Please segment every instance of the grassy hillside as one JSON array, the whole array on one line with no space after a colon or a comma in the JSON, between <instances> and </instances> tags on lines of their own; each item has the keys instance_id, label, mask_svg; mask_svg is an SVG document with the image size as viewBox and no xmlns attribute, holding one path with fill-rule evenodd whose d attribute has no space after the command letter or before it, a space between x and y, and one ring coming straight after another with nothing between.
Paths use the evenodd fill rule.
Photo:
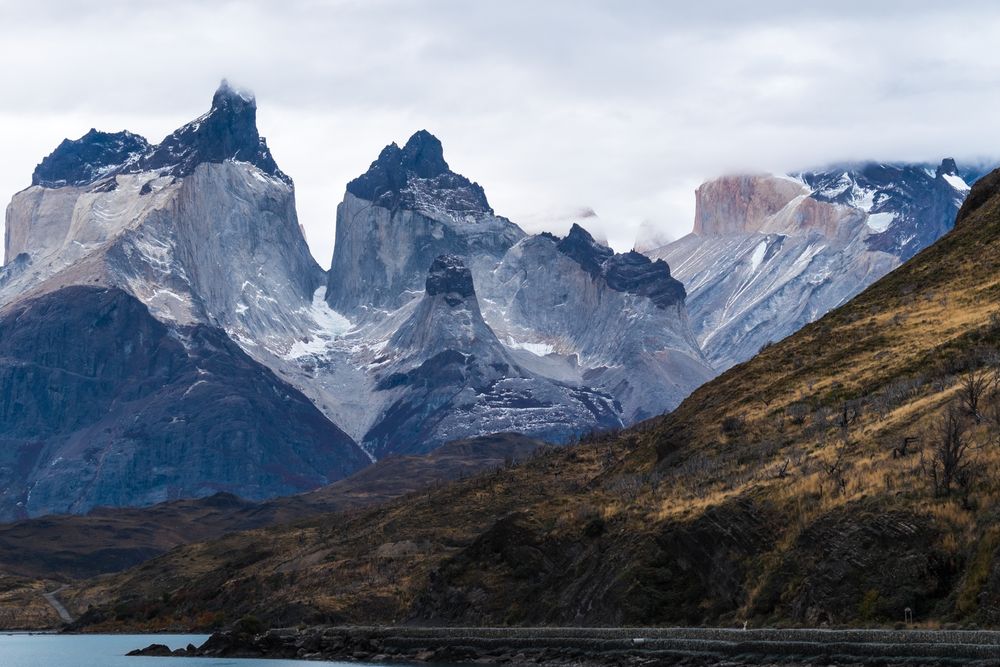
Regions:
<instances>
[{"instance_id":1,"label":"grassy hillside","mask_svg":"<svg viewBox=\"0 0 1000 667\"><path fill-rule=\"evenodd\" d=\"M322 621L502 624L724 624L742 621L777 624L870 624L902 621L908 608L918 623L1000 624L1000 530L996 521L1000 497L1000 400L995 370L1000 359L1000 178L995 174L977 184L952 233L846 305L698 390L673 413L628 431L538 455L525 464L409 496L377 508L336 514L180 548L141 567L76 588L70 599L90 628L211 626L251 614L270 624Z\"/></svg>"},{"instance_id":2,"label":"grassy hillside","mask_svg":"<svg viewBox=\"0 0 1000 667\"><path fill-rule=\"evenodd\" d=\"M145 508L98 508L84 516L70 515L48 516L0 525L0 628L44 628L59 624L59 619L41 596L42 590L51 590L66 582L121 571L162 554L179 545L217 539L229 533L296 521L322 514L370 506L525 459L548 444L512 433L450 442L427 455L390 457L345 479L311 492L257 503L220 493L207 498L172 501Z\"/></svg>"}]
</instances>

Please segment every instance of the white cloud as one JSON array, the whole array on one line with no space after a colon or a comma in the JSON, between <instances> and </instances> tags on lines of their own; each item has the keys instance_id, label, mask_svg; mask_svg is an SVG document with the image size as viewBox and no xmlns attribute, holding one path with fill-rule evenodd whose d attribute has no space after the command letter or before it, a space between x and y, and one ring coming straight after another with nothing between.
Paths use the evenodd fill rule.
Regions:
<instances>
[{"instance_id":1,"label":"white cloud","mask_svg":"<svg viewBox=\"0 0 1000 667\"><path fill-rule=\"evenodd\" d=\"M317 259L326 267L331 257L335 208L347 181L363 171L384 145L425 127L441 138L452 167L482 184L496 210L530 229L565 230L568 212L592 207L600 216L586 221L621 250L630 247L640 224L676 238L691 229L694 187L702 180L733 169L788 170L848 159L929 160L997 155L1000 135L993 117L1000 104L1000 75L993 52L1000 37L1000 7L988 2L839 2L834 10L799 2L740 3L730 2L493 2L339 1L137 3L109 0L99 3L62 2L4 3L0 8L0 87L0 192L4 197L27 185L34 165L64 137L78 137L92 126L110 130L129 128L155 141L204 110L223 75L257 92L260 125L280 166L296 180L300 216Z\"/></svg>"}]
</instances>

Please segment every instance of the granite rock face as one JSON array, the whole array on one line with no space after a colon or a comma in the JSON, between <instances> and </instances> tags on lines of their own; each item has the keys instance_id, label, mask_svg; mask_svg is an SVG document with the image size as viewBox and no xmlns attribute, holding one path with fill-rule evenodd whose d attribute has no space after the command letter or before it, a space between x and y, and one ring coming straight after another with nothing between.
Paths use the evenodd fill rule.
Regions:
<instances>
[{"instance_id":1,"label":"granite rock face","mask_svg":"<svg viewBox=\"0 0 1000 667\"><path fill-rule=\"evenodd\" d=\"M363 439L369 451L379 459L387 454L422 453L466 434L471 426L485 433L517 432L552 441L562 441L581 432L581 425L607 429L621 426L620 409L610 395L584 387L576 387L548 379L521 367L482 318L471 273L458 256L446 255L436 258L427 274L425 293L410 315L395 331L386 348L389 357L380 370L376 391L385 394L387 407Z\"/></svg>"},{"instance_id":2,"label":"granite rock face","mask_svg":"<svg viewBox=\"0 0 1000 667\"><path fill-rule=\"evenodd\" d=\"M376 310L395 310L421 290L426 271L437 256L450 253L461 256L470 267L492 266L525 232L505 218L495 216L481 187L449 169L437 138L424 130L413 135L402 149L394 143L386 147L366 173L349 183L344 201L337 208L336 242L325 297L332 308L349 316Z\"/></svg>"},{"instance_id":3,"label":"granite rock face","mask_svg":"<svg viewBox=\"0 0 1000 667\"><path fill-rule=\"evenodd\" d=\"M254 99L224 84L214 96L211 111L153 147L125 132L115 136L92 132L77 142L65 142L36 170L34 185L15 195L7 210L5 247L7 262L0 274L0 317L26 327L25 304L63 302L70 290L99 288L134 299L182 350L192 353L196 341L206 356L227 361L225 391L209 393L188 406L190 398L206 391L202 383L190 394L179 391L160 389L143 414L160 416L136 437L124 436L114 424L95 427L68 408L46 415L50 435L35 438L37 470L47 470L70 444L84 438L100 451L112 451L149 468L120 478L96 473L85 487L53 482L50 492L40 480L30 498L25 497L18 512L83 511L94 503L138 504L223 490L251 498L306 490L343 476L369 460L356 444L298 391L277 378L288 350L331 324L327 310L313 308L321 300L326 276L310 255L296 218L292 182L277 169L256 129ZM71 348L92 345L93 355L114 357L121 347L114 340L100 341L80 337L112 335L77 326L92 316L65 309L63 326L36 344L38 354L58 357ZM31 417L27 402L10 412L5 434L44 432ZM72 393L78 378L72 372L31 379L54 394ZM126 372L104 379L109 396L132 392L133 377ZM276 387L239 398L250 378L266 377ZM161 462L163 442L188 443L168 465ZM181 409L204 413L173 422L170 415ZM133 343L140 356L161 350ZM306 403L288 412L287 395ZM28 444L20 439L4 451L17 452ZM128 332L115 328L113 335L128 340ZM240 417L239 410L252 410L254 415Z\"/></svg>"},{"instance_id":4,"label":"granite rock face","mask_svg":"<svg viewBox=\"0 0 1000 667\"><path fill-rule=\"evenodd\" d=\"M303 395L247 355L219 329L203 325L172 327L158 321L140 301L118 289L72 286L14 304L0 319L0 517L11 518L53 513L83 513L96 506L146 505L174 498L207 496L220 491L234 492L246 498L260 499L308 490L348 475L369 462L349 437L324 417Z\"/></svg>"},{"instance_id":5,"label":"granite rock face","mask_svg":"<svg viewBox=\"0 0 1000 667\"><path fill-rule=\"evenodd\" d=\"M494 270L484 275L484 316L501 340L505 341L523 365L552 377L589 386L611 394L621 404L623 421L629 423L662 413L675 405L714 374L702 355L688 323L683 288L670 274L665 262L652 262L637 253L618 255L597 243L583 228L575 227L564 240L545 234L526 238L513 247Z\"/></svg>"},{"instance_id":6,"label":"granite rock face","mask_svg":"<svg viewBox=\"0 0 1000 667\"><path fill-rule=\"evenodd\" d=\"M665 309L684 302L686 294L682 284L670 276L669 266L662 260L651 261L647 256L635 251L617 255L609 248L600 244L578 224L574 224L567 236L558 243L557 249L575 261L593 278L602 277L609 288L622 293L630 293L650 298L656 306Z\"/></svg>"},{"instance_id":7,"label":"granite rock face","mask_svg":"<svg viewBox=\"0 0 1000 667\"><path fill-rule=\"evenodd\" d=\"M351 182L338 212L337 238L326 295L328 305L353 321L352 332L297 363L313 368L329 404L339 403L338 387L365 385L373 393L365 405L335 418L376 457L404 427L433 445L444 431L451 437L467 437L502 427L561 441L597 428L626 424L671 409L712 373L687 325L683 286L671 276L668 264L634 253L616 254L576 225L564 240L547 234L528 236L512 222L494 215L480 186L450 170L437 139L421 130L401 148L390 144L362 177ZM461 264L472 283L446 297L457 302L454 308L436 307L440 280L461 281L456 273L443 271L442 256ZM449 332L462 331L468 338L455 341ZM434 387L421 395L414 386ZM512 399L497 397L501 387ZM436 339L452 341L442 347Z\"/></svg>"},{"instance_id":8,"label":"granite rock face","mask_svg":"<svg viewBox=\"0 0 1000 667\"><path fill-rule=\"evenodd\" d=\"M946 159L939 165L861 163L790 176L744 175L722 177L701 186L697 192L696 216L693 233L649 253L653 257L665 259L686 288L691 325L706 356L719 372L748 359L767 343L781 339L842 304L951 229L971 183L982 173L977 168L960 172L953 159Z\"/></svg>"},{"instance_id":9,"label":"granite rock face","mask_svg":"<svg viewBox=\"0 0 1000 667\"><path fill-rule=\"evenodd\" d=\"M183 324L200 323L222 327L234 336L261 343L280 352L317 327L309 313L316 291L323 288L325 276L310 254L298 224L292 185L268 156L252 153L241 159L248 146L263 145L254 125L254 98L235 92L224 83L214 97L211 111L169 136L162 145L151 147L145 157L110 167L103 162L83 169L82 173L102 172L97 181L56 187L36 184L16 194L7 210L5 248L8 265L16 258L32 267L0 280L0 305L26 295L43 293L71 283L119 287L145 302L158 318ZM143 164L156 165L156 171L140 171ZM64 152L62 145L47 161ZM62 173L58 182L64 182L70 174Z\"/></svg>"}]
</instances>

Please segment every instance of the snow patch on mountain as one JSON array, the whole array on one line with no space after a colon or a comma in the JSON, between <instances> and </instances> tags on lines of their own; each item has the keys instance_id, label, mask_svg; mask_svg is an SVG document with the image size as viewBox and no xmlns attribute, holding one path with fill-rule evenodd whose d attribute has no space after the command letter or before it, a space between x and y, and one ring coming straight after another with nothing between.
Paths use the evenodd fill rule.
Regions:
<instances>
[{"instance_id":1,"label":"snow patch on mountain","mask_svg":"<svg viewBox=\"0 0 1000 667\"><path fill-rule=\"evenodd\" d=\"M942 178L948 182L954 189L962 193L967 193L971 190L971 186L967 184L963 178L957 174L942 174Z\"/></svg>"},{"instance_id":2,"label":"snow patch on mountain","mask_svg":"<svg viewBox=\"0 0 1000 667\"><path fill-rule=\"evenodd\" d=\"M768 246L766 240L762 240L755 248L750 258L750 272L756 272L759 268L764 259Z\"/></svg>"},{"instance_id":3,"label":"snow patch on mountain","mask_svg":"<svg viewBox=\"0 0 1000 667\"><path fill-rule=\"evenodd\" d=\"M325 300L326 286L316 288L310 307L299 310L312 321L313 326L309 326L309 337L303 340L296 340L288 351L283 355L285 359L296 359L304 356L321 354L329 350L331 343L336 339L345 335L352 327L351 321L329 307Z\"/></svg>"}]
</instances>

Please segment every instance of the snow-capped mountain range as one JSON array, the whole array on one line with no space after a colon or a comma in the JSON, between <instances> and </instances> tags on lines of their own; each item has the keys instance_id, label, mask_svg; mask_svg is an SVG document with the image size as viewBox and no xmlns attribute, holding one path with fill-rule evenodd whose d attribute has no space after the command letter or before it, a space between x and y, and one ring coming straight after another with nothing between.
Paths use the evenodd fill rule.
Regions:
<instances>
[{"instance_id":1,"label":"snow-capped mountain range","mask_svg":"<svg viewBox=\"0 0 1000 667\"><path fill-rule=\"evenodd\" d=\"M30 187L14 196L7 210L4 264L0 278L0 517L86 511L97 504L134 505L225 490L253 499L309 489L346 475L378 457L423 452L457 438L511 430L561 443L589 431L624 426L671 409L714 374L849 297L948 230L971 177L947 161L934 173L921 167L870 165L790 177L732 176L701 186L694 234L650 254L614 252L577 225L565 236L531 235L493 211L482 186L451 170L437 137L420 130L402 146L387 145L365 173L349 183L337 211L335 252L328 272L313 261L296 218L293 181L279 169L257 127L255 98L222 82L209 111L155 145L134 134L90 131L78 140L62 142L36 169Z\"/></svg>"}]
</instances>

